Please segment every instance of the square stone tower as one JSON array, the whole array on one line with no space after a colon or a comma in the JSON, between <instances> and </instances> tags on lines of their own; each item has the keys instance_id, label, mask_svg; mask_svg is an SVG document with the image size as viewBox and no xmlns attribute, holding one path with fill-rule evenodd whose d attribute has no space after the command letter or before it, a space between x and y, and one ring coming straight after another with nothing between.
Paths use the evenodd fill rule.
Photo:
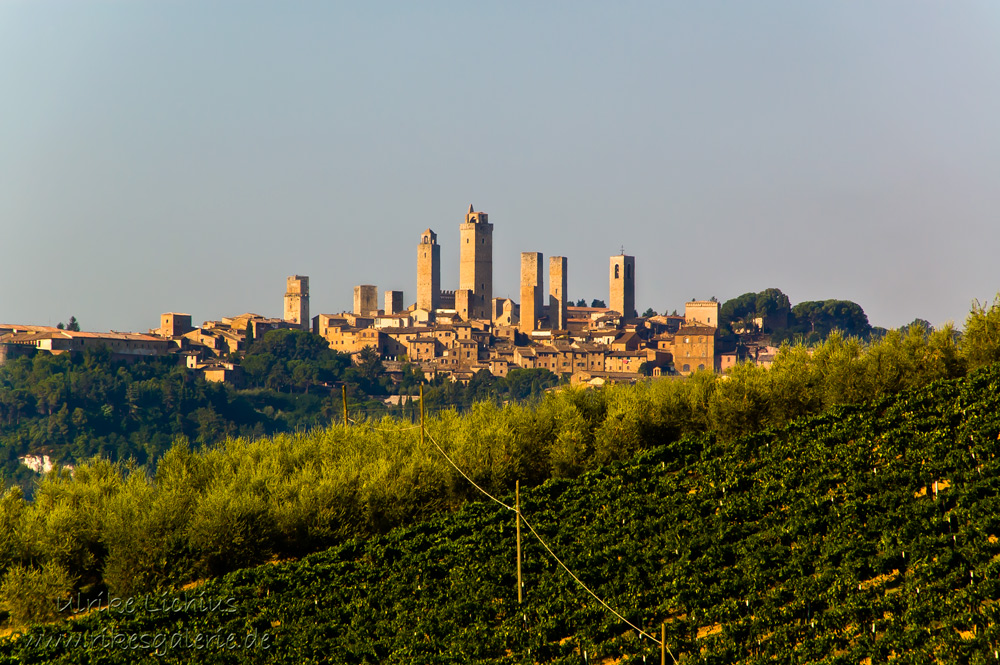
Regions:
<instances>
[{"instance_id":1,"label":"square stone tower","mask_svg":"<svg viewBox=\"0 0 1000 665\"><path fill-rule=\"evenodd\" d=\"M695 323L718 327L719 311L719 303L715 301L691 301L685 303L685 323L690 324Z\"/></svg>"},{"instance_id":2,"label":"square stone tower","mask_svg":"<svg viewBox=\"0 0 1000 665\"><path fill-rule=\"evenodd\" d=\"M488 215L483 212L475 212L471 203L464 223L460 225L460 281L459 288L471 291L470 314L471 318L489 319L492 296L492 237L493 225L488 222Z\"/></svg>"},{"instance_id":3,"label":"square stone tower","mask_svg":"<svg viewBox=\"0 0 1000 665\"><path fill-rule=\"evenodd\" d=\"M555 256L550 258L549 265L549 283L550 287L549 300L549 316L551 329L566 330L567 308L567 298L566 294L568 261L566 257Z\"/></svg>"},{"instance_id":4,"label":"square stone tower","mask_svg":"<svg viewBox=\"0 0 1000 665\"><path fill-rule=\"evenodd\" d=\"M459 289L454 292L454 307L460 319L467 321L471 318L476 318L472 314L472 303L474 299L473 293L467 289Z\"/></svg>"},{"instance_id":5,"label":"square stone tower","mask_svg":"<svg viewBox=\"0 0 1000 665\"><path fill-rule=\"evenodd\" d=\"M403 291L388 290L384 292L384 313L388 315L395 314L400 314L403 310Z\"/></svg>"},{"instance_id":6,"label":"square stone tower","mask_svg":"<svg viewBox=\"0 0 1000 665\"><path fill-rule=\"evenodd\" d=\"M536 252L521 252L520 282L520 314L519 330L524 333L529 333L537 329L537 320L544 315L543 310L544 299L543 294L543 254Z\"/></svg>"},{"instance_id":7,"label":"square stone tower","mask_svg":"<svg viewBox=\"0 0 1000 665\"><path fill-rule=\"evenodd\" d=\"M294 323L300 328L308 330L311 324L309 312L309 278L305 276L294 275L288 277L286 281L286 292L284 298L284 320Z\"/></svg>"},{"instance_id":8,"label":"square stone tower","mask_svg":"<svg viewBox=\"0 0 1000 665\"><path fill-rule=\"evenodd\" d=\"M191 314L170 312L161 314L160 336L169 338L178 337L187 333L193 330L191 323Z\"/></svg>"},{"instance_id":9,"label":"square stone tower","mask_svg":"<svg viewBox=\"0 0 1000 665\"><path fill-rule=\"evenodd\" d=\"M373 285L360 285L354 287L354 301L353 314L360 316L377 316L378 312L377 286Z\"/></svg>"},{"instance_id":10,"label":"square stone tower","mask_svg":"<svg viewBox=\"0 0 1000 665\"><path fill-rule=\"evenodd\" d=\"M635 260L633 256L623 254L610 257L610 272L609 276L610 288L609 306L611 310L618 311L626 319L636 317L635 306Z\"/></svg>"},{"instance_id":11,"label":"square stone tower","mask_svg":"<svg viewBox=\"0 0 1000 665\"><path fill-rule=\"evenodd\" d=\"M421 240L418 246L417 287L417 308L431 311L440 307L440 247L437 243L437 235L429 228L421 234Z\"/></svg>"}]
</instances>

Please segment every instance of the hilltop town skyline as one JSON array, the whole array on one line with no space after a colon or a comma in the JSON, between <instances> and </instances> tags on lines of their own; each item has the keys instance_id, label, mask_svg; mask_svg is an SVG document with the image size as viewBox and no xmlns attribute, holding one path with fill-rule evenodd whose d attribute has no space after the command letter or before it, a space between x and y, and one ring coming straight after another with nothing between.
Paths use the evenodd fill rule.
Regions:
<instances>
[{"instance_id":1,"label":"hilltop town skyline","mask_svg":"<svg viewBox=\"0 0 1000 665\"><path fill-rule=\"evenodd\" d=\"M575 294L570 287L569 256L551 256L546 261L542 252L523 251L518 254L517 287L514 294L493 295L494 265L510 263L510 257L501 257L498 263L493 254L493 226L486 211L478 210L470 202L463 222L442 237L429 227L419 234L415 264L416 276L405 284L369 284L337 285L333 288L348 293L346 307L311 309L312 292L309 276L296 274L288 277L282 308L275 308L272 303L238 312L231 307L203 319L206 324L247 315L261 316L265 320L293 322L306 330L325 331L326 324L316 320L321 311L331 315L371 313L385 315L429 312L431 322L437 310L452 311L463 321L475 319L499 323L497 318L515 321L513 327L526 333L536 330L558 330L565 327L566 306L577 308L597 303L623 315L622 319L639 317L647 308L637 301L636 294L642 282L635 273L635 257L625 253L624 245L611 258L611 279L603 292L591 298ZM707 301L709 297L700 295L658 309L650 305L656 315L684 314L685 305ZM149 325L132 330L115 330L90 326L85 330L143 334L146 329L154 336L158 332ZM617 278L627 276L628 286L624 291L616 287ZM458 280L451 284L442 280L441 274L458 274ZM592 265L581 268L590 277L601 271ZM392 247L397 237L388 237L381 245L382 250ZM199 318L186 313L181 316L196 326ZM508 283L511 276L501 272L499 283ZM327 296L318 302L340 301L345 299ZM73 326L80 326L75 314L68 318ZM710 300L720 305L725 301L712 294ZM54 326L49 320L42 324L32 321L33 325ZM426 315L406 321L427 321ZM534 317L539 319L537 324L526 323ZM462 243L473 242L472 251ZM184 308L173 308L167 316ZM442 256L455 260L442 262ZM504 230L501 224L500 239Z\"/></svg>"},{"instance_id":2,"label":"hilltop town skyline","mask_svg":"<svg viewBox=\"0 0 1000 665\"><path fill-rule=\"evenodd\" d=\"M442 234L442 285L459 284L458 250L449 232L471 200L496 222L494 295L519 300L519 255L526 250L570 258L569 300L606 299L606 259L624 249L639 265L636 309L673 310L693 298L730 298L776 286L796 302L836 298L859 303L875 325L893 329L920 317L936 325L965 319L972 299L991 300L999 287L992 248L1000 243L999 136L994 118L1000 117L1000 9L992 2L971 0L960 8L931 3L808 6L787 0L727 6L640 2L621 7L598 3L456 7L394 3L376 7L302 3L294 11L263 3L74 3L0 3L0 78L7 103L0 119L0 320L54 325L75 315L90 330L146 331L163 311L186 311L198 322L248 311L280 317L281 283L290 274L310 275L316 313L350 310L352 286L367 283L404 291L412 303L413 245L427 227Z\"/></svg>"}]
</instances>

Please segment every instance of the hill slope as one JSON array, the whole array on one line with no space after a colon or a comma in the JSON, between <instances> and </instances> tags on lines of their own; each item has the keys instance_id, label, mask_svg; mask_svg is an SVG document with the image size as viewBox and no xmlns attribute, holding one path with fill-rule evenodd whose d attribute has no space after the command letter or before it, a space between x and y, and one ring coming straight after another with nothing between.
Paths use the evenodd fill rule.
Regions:
<instances>
[{"instance_id":1,"label":"hill slope","mask_svg":"<svg viewBox=\"0 0 1000 665\"><path fill-rule=\"evenodd\" d=\"M1000 440L1000 367L994 366L961 380L944 381L863 407L848 407L724 445L707 436L686 438L625 463L587 473L575 480L551 481L522 495L522 513L580 578L635 624L657 636L664 621L671 652L690 662L872 662L899 657L908 662L994 662L1000 639L996 623L1000 593ZM293 563L242 570L175 596L153 596L146 608L124 606L41 629L0 645L0 662L127 663L159 646L158 662L498 663L579 662L585 650L591 662L657 663L659 647L610 614L555 565L535 539L525 533L525 603L517 606L513 513L494 503L475 503L449 515L365 541L354 541Z\"/></svg>"}]
</instances>

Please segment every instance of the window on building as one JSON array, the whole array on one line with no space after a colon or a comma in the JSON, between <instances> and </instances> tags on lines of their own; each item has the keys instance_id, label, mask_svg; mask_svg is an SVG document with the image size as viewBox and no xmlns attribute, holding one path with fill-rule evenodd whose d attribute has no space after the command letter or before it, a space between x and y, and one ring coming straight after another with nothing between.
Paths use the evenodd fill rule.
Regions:
<instances>
[{"instance_id":1,"label":"window on building","mask_svg":"<svg viewBox=\"0 0 1000 665\"><path fill-rule=\"evenodd\" d=\"M615 265L614 273L614 277L615 279L619 279L620 275L619 274L619 265Z\"/></svg>"}]
</instances>

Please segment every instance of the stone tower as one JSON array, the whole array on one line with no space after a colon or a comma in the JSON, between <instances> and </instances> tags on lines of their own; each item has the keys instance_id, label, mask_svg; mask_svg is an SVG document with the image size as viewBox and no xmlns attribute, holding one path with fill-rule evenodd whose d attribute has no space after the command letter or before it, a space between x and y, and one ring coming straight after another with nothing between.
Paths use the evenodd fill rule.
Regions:
<instances>
[{"instance_id":1,"label":"stone tower","mask_svg":"<svg viewBox=\"0 0 1000 665\"><path fill-rule=\"evenodd\" d=\"M635 306L635 261L633 256L623 254L610 257L610 272L609 277L610 289L609 308L618 312L626 319L636 317Z\"/></svg>"},{"instance_id":2,"label":"stone tower","mask_svg":"<svg viewBox=\"0 0 1000 665\"><path fill-rule=\"evenodd\" d=\"M354 300L353 313L358 316L371 317L378 315L378 306L377 287L374 285L359 285L354 287Z\"/></svg>"},{"instance_id":3,"label":"stone tower","mask_svg":"<svg viewBox=\"0 0 1000 665\"><path fill-rule=\"evenodd\" d=\"M521 252L520 282L520 313L519 330L523 333L529 333L537 329L537 321L544 315L543 310L543 257L541 253L535 252Z\"/></svg>"},{"instance_id":4,"label":"stone tower","mask_svg":"<svg viewBox=\"0 0 1000 665\"><path fill-rule=\"evenodd\" d=\"M161 323L159 331L160 336L169 338L178 337L187 333L194 329L191 324L191 314L170 312L161 314ZM287 300L288 296L286 294L286 313L287 311Z\"/></svg>"},{"instance_id":5,"label":"stone tower","mask_svg":"<svg viewBox=\"0 0 1000 665\"><path fill-rule=\"evenodd\" d=\"M440 307L440 247L437 243L437 236L430 228L421 233L421 240L418 247L417 286L417 308L430 311Z\"/></svg>"},{"instance_id":6,"label":"stone tower","mask_svg":"<svg viewBox=\"0 0 1000 665\"><path fill-rule=\"evenodd\" d=\"M396 290L388 290L384 292L384 313L387 315L391 315L400 314L403 310L403 292Z\"/></svg>"},{"instance_id":7,"label":"stone tower","mask_svg":"<svg viewBox=\"0 0 1000 665\"><path fill-rule=\"evenodd\" d=\"M476 212L471 204L464 223L460 225L460 281L459 288L471 291L470 318L489 319L492 299L492 237L493 225L488 222L488 215L483 212Z\"/></svg>"},{"instance_id":8,"label":"stone tower","mask_svg":"<svg viewBox=\"0 0 1000 665\"><path fill-rule=\"evenodd\" d=\"M560 330L566 330L567 308L566 292L567 284L567 274L568 262L566 257L555 256L550 258L549 265L549 283L550 287L549 302L549 312L550 328Z\"/></svg>"},{"instance_id":9,"label":"stone tower","mask_svg":"<svg viewBox=\"0 0 1000 665\"><path fill-rule=\"evenodd\" d=\"M284 320L295 324L300 328L308 330L312 324L309 313L309 278L305 276L294 275L287 278L286 291L284 298Z\"/></svg>"},{"instance_id":10,"label":"stone tower","mask_svg":"<svg viewBox=\"0 0 1000 665\"><path fill-rule=\"evenodd\" d=\"M714 327L718 327L719 311L719 303L715 301L691 301L685 303L685 324L697 324L708 325Z\"/></svg>"}]
</instances>

